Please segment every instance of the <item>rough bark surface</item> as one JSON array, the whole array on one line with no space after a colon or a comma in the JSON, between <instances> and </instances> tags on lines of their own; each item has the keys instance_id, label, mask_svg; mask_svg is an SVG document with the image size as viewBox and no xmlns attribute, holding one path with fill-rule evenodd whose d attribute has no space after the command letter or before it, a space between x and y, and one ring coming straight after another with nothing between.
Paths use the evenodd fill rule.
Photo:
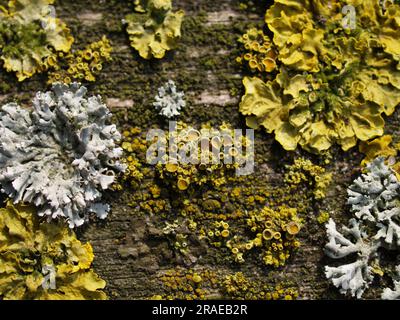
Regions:
<instances>
[{"instance_id":1,"label":"rough bark surface","mask_svg":"<svg viewBox=\"0 0 400 320\"><path fill-rule=\"evenodd\" d=\"M207 121L218 124L225 120L235 127L245 127L243 117L239 114L238 105L242 92L241 69L235 61L238 51L237 38L250 26L262 26L265 3L260 5L260 10L239 10L239 0L174 0L174 7L184 9L186 13L182 37L178 48L159 61L144 61L129 45L129 40L121 21L132 9L131 1L63 0L55 3L58 16L69 25L75 38L75 48L81 48L91 41L95 41L105 34L111 39L114 48L113 61L106 65L94 84L89 85L90 92L101 94L115 113L120 115L118 119L120 127L137 126L145 129L161 123L151 104L157 88L169 79L174 79L186 93L188 105L181 119L194 125ZM97 273L107 281L107 292L111 299L142 299L162 292L161 285L157 277L165 271L177 267L188 268L187 264L181 262L165 240L158 236L159 231L155 226L160 217L139 214L125 201L130 189L118 194L111 193L107 195L112 204L112 212L104 222L97 222L78 232L80 239L90 241L95 251L94 267ZM330 286L323 275L323 267L327 262L322 250L325 240L324 226L313 223L300 234L302 245L284 267L274 271L250 259L243 266L225 262L221 263L199 245L198 259L190 268L215 270L226 274L241 271L250 277L265 277L274 273L279 278L290 281L297 286L302 299L341 298L336 289ZM349 214L345 204L346 188L359 172L359 164L362 157L355 149L345 153L335 148L333 160L327 167L333 174L333 182L326 198L320 206L339 222L348 220ZM289 154L282 151L272 136L260 131L256 133L256 172L252 178L257 186L266 183L282 184L281 165L296 156L306 154L301 151ZM46 89L46 76L38 76L19 84L13 75L1 71L0 80L1 85L0 103L16 100L27 105L36 91ZM398 112L387 121L386 131L390 133L398 133ZM121 247L128 253L126 259L120 256ZM370 297L377 296L373 290ZM309 215L317 215L317 210Z\"/></svg>"}]
</instances>

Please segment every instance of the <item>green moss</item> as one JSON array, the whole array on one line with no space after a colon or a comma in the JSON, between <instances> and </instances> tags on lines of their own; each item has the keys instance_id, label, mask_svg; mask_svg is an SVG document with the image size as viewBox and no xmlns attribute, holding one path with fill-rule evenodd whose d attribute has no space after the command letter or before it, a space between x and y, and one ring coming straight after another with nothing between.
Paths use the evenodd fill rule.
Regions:
<instances>
[{"instance_id":1,"label":"green moss","mask_svg":"<svg viewBox=\"0 0 400 320\"><path fill-rule=\"evenodd\" d=\"M0 85L0 92L3 94L7 93L11 88L11 85L5 82L1 82Z\"/></svg>"}]
</instances>

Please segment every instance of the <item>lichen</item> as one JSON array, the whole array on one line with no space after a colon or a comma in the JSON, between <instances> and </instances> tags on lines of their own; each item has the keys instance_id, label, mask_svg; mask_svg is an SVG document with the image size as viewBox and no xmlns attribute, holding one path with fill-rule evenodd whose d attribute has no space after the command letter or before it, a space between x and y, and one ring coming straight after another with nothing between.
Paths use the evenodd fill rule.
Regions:
<instances>
[{"instance_id":1,"label":"lichen","mask_svg":"<svg viewBox=\"0 0 400 320\"><path fill-rule=\"evenodd\" d=\"M175 250L180 252L180 253L184 255L188 255L188 241L187 239L188 235L181 232L179 231L185 228L185 224L182 224L181 221L176 220L172 222L174 223L165 222L165 226L163 229L163 234L168 236L166 237L170 239Z\"/></svg>"},{"instance_id":2,"label":"lichen","mask_svg":"<svg viewBox=\"0 0 400 320\"><path fill-rule=\"evenodd\" d=\"M325 249L327 255L332 258L339 259L352 256L356 258L354 262L333 267L325 266L325 275L344 294L350 293L354 297L361 298L364 292L372 282L376 274L382 276L384 273L380 267L382 256L379 250L393 250L397 252L400 247L400 227L398 223L400 215L399 198L399 183L393 170L384 163L384 158L379 157L367 165L366 172L356 179L348 189L348 203L351 211L355 216L349 220L350 228L344 226L341 234L337 229L335 223L331 218L326 226L329 241Z\"/></svg>"},{"instance_id":3,"label":"lichen","mask_svg":"<svg viewBox=\"0 0 400 320\"><path fill-rule=\"evenodd\" d=\"M340 10L345 1L332 2L331 6L326 6L325 1L298 0L289 2L277 0L273 6L268 9L265 17L268 27L273 33L273 43L278 52L279 70L275 79L265 82L258 78L245 77L243 81L246 91L240 105L240 112L247 117L247 124L252 127L262 126L270 133L274 133L277 141L287 150L294 150L299 145L309 152L321 153L337 142L345 151L355 146L358 140L365 141L383 134L384 123L383 114L391 115L400 101L400 74L398 70L398 53L399 41L392 36L399 27L394 17L400 10L400 5L390 4L386 11L382 12L377 1L372 0L361 2L354 0L346 4L355 6L357 17L356 30L351 30L342 25L343 15ZM322 15L323 21L314 18Z\"/></svg>"},{"instance_id":4,"label":"lichen","mask_svg":"<svg viewBox=\"0 0 400 320\"><path fill-rule=\"evenodd\" d=\"M279 284L275 286L270 285L257 281L252 281L241 272L238 272L230 275L226 275L223 282L224 286L224 290L228 296L232 299L239 300L294 300L298 298L298 293L295 288Z\"/></svg>"},{"instance_id":5,"label":"lichen","mask_svg":"<svg viewBox=\"0 0 400 320\"><path fill-rule=\"evenodd\" d=\"M284 182L292 184L300 184L304 183L309 186L313 186L314 194L315 199L321 199L325 198L326 194L326 190L331 183L332 179L332 173L327 172L323 167L313 164L310 160L302 158L295 158L293 165L287 165L286 168L287 170L285 174Z\"/></svg>"},{"instance_id":6,"label":"lichen","mask_svg":"<svg viewBox=\"0 0 400 320\"><path fill-rule=\"evenodd\" d=\"M163 289L166 292L160 295L155 295L149 298L156 301L161 299L166 300L202 300L206 299L206 296L210 294L210 289L215 288L217 283L217 277L216 273L210 270L204 270L196 271L192 269L186 270L169 270L159 276Z\"/></svg>"},{"instance_id":7,"label":"lichen","mask_svg":"<svg viewBox=\"0 0 400 320\"><path fill-rule=\"evenodd\" d=\"M100 96L86 98L87 89L75 83L70 86L59 84L54 84L51 91L45 93L39 92L33 101L33 110L24 109L13 102L2 107L0 125L0 180L2 191L12 198L15 203L24 202L31 203L38 207L38 215L53 219L60 217L67 219L70 227L81 226L89 217L89 213L94 213L100 218L106 218L110 206L99 202L102 190L106 190L114 181L116 172L124 170L124 166L117 161L123 150L115 145L121 137L115 126L108 123L111 116L107 106L103 104Z\"/></svg>"},{"instance_id":8,"label":"lichen","mask_svg":"<svg viewBox=\"0 0 400 320\"><path fill-rule=\"evenodd\" d=\"M146 160L146 152L149 146L146 140L141 129L137 127L133 127L123 131L122 135L121 146L124 152L121 162L125 163L126 169L123 175L119 175L118 179L113 186L114 189L119 190L130 189L132 194L128 202L131 207L139 207L141 212L151 214L160 214L168 210L169 206L169 202L161 194L161 187L154 182L156 174L154 168L149 165Z\"/></svg>"},{"instance_id":9,"label":"lichen","mask_svg":"<svg viewBox=\"0 0 400 320\"><path fill-rule=\"evenodd\" d=\"M177 41L181 36L181 26L184 14L182 10L175 12L172 11L172 0L141 0L135 2L135 8L136 12L125 17L125 22L127 25L127 31L131 42L131 46L137 50L142 58L147 59L155 58L160 59L164 57L166 52L173 49L177 46Z\"/></svg>"},{"instance_id":10,"label":"lichen","mask_svg":"<svg viewBox=\"0 0 400 320\"><path fill-rule=\"evenodd\" d=\"M156 169L146 161L147 150L154 141L146 141L144 132L137 128L131 128L124 131L122 146L125 152L124 157L128 167L132 164L131 177L124 181L121 189L126 188L129 198L129 202L136 214L155 215L163 219L159 227L176 255L191 259L197 255L191 249L198 247L199 243L208 244L208 255L234 263L250 263L255 256L259 256L261 264L274 268L284 265L300 245L296 235L304 225L302 220L316 210L312 207L322 199L331 175L322 167L315 165L310 161L300 158L292 165L282 165L282 174L278 181L284 181L283 185L274 187L273 183L256 183L257 179L250 179L244 176L236 176L233 166L222 163L218 166L210 164L203 167L199 164L165 163L156 163ZM206 133L202 129L212 128L206 124L198 131L182 122L178 122L174 136L193 137ZM273 231L279 239L264 239L263 234L266 228L265 224L272 225ZM189 179L190 185L178 183L185 178ZM214 128L231 130L225 124ZM318 183L320 177L323 184ZM290 229L288 234L286 226Z\"/></svg>"},{"instance_id":11,"label":"lichen","mask_svg":"<svg viewBox=\"0 0 400 320\"><path fill-rule=\"evenodd\" d=\"M318 215L317 219L316 219L319 224L325 224L330 218L330 214L328 212L324 211L322 212Z\"/></svg>"},{"instance_id":12,"label":"lichen","mask_svg":"<svg viewBox=\"0 0 400 320\"><path fill-rule=\"evenodd\" d=\"M365 156L361 163L363 167L367 166L371 162L378 157L383 157L385 160L385 164L389 166L395 173L398 180L400 180L400 160L398 156L400 148L400 144L396 135L388 135L388 134L367 142L360 143L359 149Z\"/></svg>"},{"instance_id":13,"label":"lichen","mask_svg":"<svg viewBox=\"0 0 400 320\"><path fill-rule=\"evenodd\" d=\"M395 244L400 246L400 227L397 222L400 217L399 196L400 188L400 184L394 173L384 162L384 158L379 157L367 166L368 172L353 181L353 183L348 189L348 202L351 206L351 210L358 219L370 221L377 224L379 231L375 237L383 238L388 245Z\"/></svg>"},{"instance_id":14,"label":"lichen","mask_svg":"<svg viewBox=\"0 0 400 320\"><path fill-rule=\"evenodd\" d=\"M78 240L72 230L61 224L48 224L40 222L33 206L20 205L15 206L9 201L5 208L0 209L0 299L44 299L55 300L106 299L106 295L102 290L105 286L105 282L90 268L94 257L92 248L89 243L83 244Z\"/></svg>"},{"instance_id":15,"label":"lichen","mask_svg":"<svg viewBox=\"0 0 400 320\"><path fill-rule=\"evenodd\" d=\"M141 141L136 136L141 133L141 129L136 127L135 127L125 131L122 134L122 141L121 146L126 154L122 161L126 164L126 169L124 173L121 177L121 182L128 182L132 184L141 182L144 175L141 171L141 163L137 156L140 151L143 152L147 151L146 145L146 141ZM121 189L122 185L118 188Z\"/></svg>"},{"instance_id":16,"label":"lichen","mask_svg":"<svg viewBox=\"0 0 400 320\"><path fill-rule=\"evenodd\" d=\"M246 219L249 230L256 236L248 241L237 241L235 237L228 238L226 245L235 256L235 260L239 262L244 262L244 254L253 248L261 248L261 252L262 259L266 265L271 265L275 267L283 266L290 256L292 250L300 247L300 242L296 239L296 235L300 232L301 226L301 220L297 215L297 211L293 208L281 207L276 210L266 207L261 210L250 212L246 215Z\"/></svg>"},{"instance_id":17,"label":"lichen","mask_svg":"<svg viewBox=\"0 0 400 320\"><path fill-rule=\"evenodd\" d=\"M48 73L48 83L51 84L57 82L68 84L75 81L82 81L93 82L97 79L95 77L103 68L103 63L111 61L111 57L112 47L110 42L106 36L103 36L101 40L90 44L85 49L72 52L67 53L69 54L59 54L59 61Z\"/></svg>"},{"instance_id":18,"label":"lichen","mask_svg":"<svg viewBox=\"0 0 400 320\"><path fill-rule=\"evenodd\" d=\"M184 97L184 93L177 90L176 86L174 81L169 80L166 84L158 89L158 93L155 98L153 105L159 113L161 115L169 119L180 115L181 109L186 107L186 103Z\"/></svg>"},{"instance_id":19,"label":"lichen","mask_svg":"<svg viewBox=\"0 0 400 320\"><path fill-rule=\"evenodd\" d=\"M228 248L235 262L240 263L244 263L251 252L257 252L265 265L277 268L284 265L291 255L292 252L300 246L300 242L295 237L300 231L302 224L302 220L298 217L296 209L282 206L275 210L268 207L248 212L236 212L231 218L234 227L230 228L230 223L226 221L229 215L219 215L215 216L212 227L207 230L203 227L200 227L199 234L200 239L206 238L210 244L218 248ZM239 226L247 232L236 232ZM217 221L218 218L223 220Z\"/></svg>"},{"instance_id":20,"label":"lichen","mask_svg":"<svg viewBox=\"0 0 400 320\"><path fill-rule=\"evenodd\" d=\"M397 150L392 145L392 135L384 135L384 136L371 140L373 141L368 141L360 143L359 147L359 151L365 154L365 158L362 160L361 165L365 166L370 162L374 160L375 158L380 157L388 158L397 155Z\"/></svg>"},{"instance_id":21,"label":"lichen","mask_svg":"<svg viewBox=\"0 0 400 320\"><path fill-rule=\"evenodd\" d=\"M272 42L268 36L262 30L255 28L250 28L244 35L240 37L238 41L242 44L245 50L244 54L237 58L237 62L242 64L246 63L252 72L264 73L263 72L269 73L273 71L277 68L277 64L276 60L277 56L277 53L272 46Z\"/></svg>"},{"instance_id":22,"label":"lichen","mask_svg":"<svg viewBox=\"0 0 400 320\"><path fill-rule=\"evenodd\" d=\"M207 184L218 186L222 185L226 183L227 175L234 175L237 169L253 155L247 150L251 148L252 143L247 136L243 136L238 139L241 146L239 150L235 141L234 129L229 125L225 123L216 128L212 128L209 124L203 124L200 130L197 130L183 122L178 122L177 127L175 131L170 131L165 138L166 142L166 150L170 150L170 143L174 143L178 146L177 155L177 160L166 154L161 161L157 162L156 168L161 179L165 179L168 183L174 181L173 187L177 190L183 191L187 190L190 186L201 186ZM218 155L210 149L212 148L218 151Z\"/></svg>"},{"instance_id":23,"label":"lichen","mask_svg":"<svg viewBox=\"0 0 400 320\"><path fill-rule=\"evenodd\" d=\"M335 223L331 218L326 226L327 230L327 234L329 241L325 248L326 254L330 257L336 259L342 258L356 253L357 257L356 261L348 264L344 264L337 267L326 266L325 271L326 277L332 281L333 285L339 288L341 293L346 294L348 291L354 297L360 298L374 278L371 265L371 260L376 259L378 246L377 241L369 240L364 230L360 229L360 225L358 221L354 219L350 219L350 228L343 227L343 234L337 231Z\"/></svg>"},{"instance_id":24,"label":"lichen","mask_svg":"<svg viewBox=\"0 0 400 320\"><path fill-rule=\"evenodd\" d=\"M280 0L276 0L273 6L268 9L265 18L268 27L274 34L273 40L279 51L279 59L286 65L297 70L311 72L318 72L323 69L335 67L340 70L350 60L364 60L375 67L389 64L385 59L389 59L393 62L397 62L400 45L399 39L394 36L399 25L396 19L400 6L393 3L387 3L387 9L383 10L378 0L361 1L357 0L344 1L340 0L333 1L319 0L315 1L305 0L298 0L290 2ZM347 5L353 6L355 10L355 25L351 28L345 23L346 15L342 9ZM352 53L348 48L355 49Z\"/></svg>"},{"instance_id":25,"label":"lichen","mask_svg":"<svg viewBox=\"0 0 400 320\"><path fill-rule=\"evenodd\" d=\"M54 0L10 0L7 8L2 7L0 14L0 40L1 58L4 63L4 68L9 72L15 72L19 81L22 81L37 73L45 71L50 67L56 64L57 58L57 54L61 52L68 53L74 40L68 27L59 19L51 16L48 11L50 5L54 3Z\"/></svg>"},{"instance_id":26,"label":"lichen","mask_svg":"<svg viewBox=\"0 0 400 320\"><path fill-rule=\"evenodd\" d=\"M267 284L265 279L250 280L246 275L241 272L237 272L232 274L225 274L218 272L202 269L190 269L186 270L176 269L171 269L158 276L162 285L163 293L150 297L150 299L155 300L165 299L170 300L175 299L182 300L192 300L221 299L221 298L237 300L293 300L298 298L298 291L287 283Z\"/></svg>"}]
</instances>

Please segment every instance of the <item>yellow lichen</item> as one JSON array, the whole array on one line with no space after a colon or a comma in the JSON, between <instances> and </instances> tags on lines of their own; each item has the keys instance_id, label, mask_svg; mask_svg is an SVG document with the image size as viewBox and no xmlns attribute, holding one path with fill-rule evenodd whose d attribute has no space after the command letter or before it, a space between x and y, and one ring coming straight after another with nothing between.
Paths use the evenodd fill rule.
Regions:
<instances>
[{"instance_id":1,"label":"yellow lichen","mask_svg":"<svg viewBox=\"0 0 400 320\"><path fill-rule=\"evenodd\" d=\"M133 181L123 185L130 200L130 205L140 214L158 215L166 224L161 227L172 249L184 259L191 259L194 255L192 243L202 240L211 247L209 253L217 259L232 260L238 263L246 263L258 253L268 266L275 267L283 265L300 244L296 238L301 231L301 219L314 211L315 200L323 199L330 177L324 168L315 165L310 161L301 158L292 165L284 166L280 179L285 182L279 186L266 183L261 179L251 179L247 176L235 176L235 166L222 164L212 171L212 164L205 165L175 162L157 163L155 167L147 162L149 147L158 140L146 141L145 135L137 127L123 131L123 146L125 158L137 159L137 169L142 175L140 182L132 177L124 181ZM216 147L224 144L224 140L213 139L211 126L205 124L198 130L178 121L176 132L172 131L164 137L167 142L170 135L180 140L183 136L185 141L193 143L203 138ZM190 180L190 186L184 191L179 190L177 183L181 178ZM226 129L231 130L229 125L223 124L215 129ZM279 228L273 222L280 219ZM248 223L255 217L254 226ZM257 220L266 220L258 226ZM241 141L245 147L247 143L246 139ZM184 174L183 167L191 174ZM150 152L150 159L155 156ZM216 183L221 178L225 181Z\"/></svg>"},{"instance_id":2,"label":"yellow lichen","mask_svg":"<svg viewBox=\"0 0 400 320\"><path fill-rule=\"evenodd\" d=\"M273 5L266 12L265 21L274 35L273 40L279 51L279 59L286 65L301 71L318 72L327 66L333 66L341 70L347 62L363 58L360 53L366 58L367 62L377 66L387 63L385 55L379 53L384 52L392 59L399 62L398 55L400 48L400 40L394 35L400 24L396 19L400 10L400 6L391 2L386 2L386 10L382 10L380 2L376 0L337 0L333 1L329 0L301 0L291 1L275 0ZM342 12L342 8L347 5L355 7L355 25L350 27L345 22L348 17ZM347 51L347 46L352 46L354 51Z\"/></svg>"},{"instance_id":3,"label":"yellow lichen","mask_svg":"<svg viewBox=\"0 0 400 320\"><path fill-rule=\"evenodd\" d=\"M284 265L286 261L290 256L291 250L299 247L299 243L294 236L300 231L301 225L301 220L297 215L296 209L284 207L281 207L276 210L273 210L265 206L261 211L256 211L250 212L247 221L247 223L251 231L256 234L256 238L250 241L256 247L261 247L263 259L266 265L272 265L276 267ZM236 244L236 247L242 248L243 245Z\"/></svg>"},{"instance_id":4,"label":"yellow lichen","mask_svg":"<svg viewBox=\"0 0 400 320\"><path fill-rule=\"evenodd\" d=\"M296 209L281 206L275 210L265 207L259 211L259 210L247 212L240 218L244 220L249 231L256 236L251 238L243 235L238 235L229 231L229 224L223 221L218 221L214 222L214 229L207 232L204 236L209 239L210 243L217 247L223 246L228 248L232 254L235 261L239 263L244 263L246 254L250 250L260 250L262 258L265 264L277 267L284 265L292 250L299 247L300 243L295 239L295 235L298 234L301 228L301 219L298 217ZM236 221L237 226L240 220Z\"/></svg>"},{"instance_id":5,"label":"yellow lichen","mask_svg":"<svg viewBox=\"0 0 400 320\"><path fill-rule=\"evenodd\" d=\"M51 16L49 12L49 5L53 4L55 0L10 0L7 7L0 11L0 40L1 58L4 63L4 68L9 72L15 72L19 81L22 81L37 73L45 71L56 64L57 58L57 54L61 52L68 53L74 40L67 26L59 19Z\"/></svg>"},{"instance_id":6,"label":"yellow lichen","mask_svg":"<svg viewBox=\"0 0 400 320\"><path fill-rule=\"evenodd\" d=\"M181 36L181 26L184 15L182 10L175 12L172 11L172 4L171 0L149 0L145 1L135 1L135 7L136 13L126 16L125 20L127 24L127 30L132 47L136 49L141 57L146 59L155 58L160 59L164 57L166 52L176 47L177 41Z\"/></svg>"},{"instance_id":7,"label":"yellow lichen","mask_svg":"<svg viewBox=\"0 0 400 320\"><path fill-rule=\"evenodd\" d=\"M287 283L269 284L263 279L250 280L241 271L233 274L226 274L209 270L204 270L200 269L196 270L191 269L187 270L176 269L167 271L158 276L162 285L163 293L154 295L148 299L155 300L165 299L169 300L176 299L192 300L217 299L226 298L238 300L288 300L297 299L298 295L298 291Z\"/></svg>"},{"instance_id":8,"label":"yellow lichen","mask_svg":"<svg viewBox=\"0 0 400 320\"><path fill-rule=\"evenodd\" d=\"M303 183L309 186L313 187L314 199L323 199L326 195L326 190L330 184L332 180L332 174L328 172L322 167L313 164L310 160L302 158L297 158L292 165L286 165L287 170L285 174L284 182L292 184L301 184Z\"/></svg>"},{"instance_id":9,"label":"yellow lichen","mask_svg":"<svg viewBox=\"0 0 400 320\"><path fill-rule=\"evenodd\" d=\"M328 212L324 211L320 213L317 218L317 222L320 224L324 224L329 220L330 216Z\"/></svg>"},{"instance_id":10,"label":"yellow lichen","mask_svg":"<svg viewBox=\"0 0 400 320\"><path fill-rule=\"evenodd\" d=\"M40 223L34 208L22 205L14 206L8 201L6 208L0 209L0 298L7 299L49 299L53 300L62 299L107 299L105 294L102 290L105 286L105 282L90 268L94 257L92 248L89 243L83 244L78 240L72 230L64 225L58 224ZM46 283L53 279L54 283ZM50 277L47 281L46 275Z\"/></svg>"},{"instance_id":11,"label":"yellow lichen","mask_svg":"<svg viewBox=\"0 0 400 320\"><path fill-rule=\"evenodd\" d=\"M246 92L241 101L240 110L243 114L249 117L247 123L250 127L264 126L270 134L274 131L276 140L287 150L295 150L298 144L309 152L320 153L329 149L335 141L340 144L343 150L347 150L355 145L358 139L365 141L383 134L384 121L382 113L391 114L400 99L400 95L390 103L390 112L386 113L386 106L382 100L378 101L381 90L372 84L373 75L384 81L380 74L376 71L366 72L358 71L348 72L353 76L347 81L333 80L338 84L343 84L337 95L331 90L330 85L319 81L316 76L306 76L298 74L292 76L282 71L274 81L264 82L258 78L244 78L243 82L245 86ZM361 84L364 89L358 92L355 96L350 93L346 95L353 88L355 83ZM365 103L365 99L372 99Z\"/></svg>"},{"instance_id":12,"label":"yellow lichen","mask_svg":"<svg viewBox=\"0 0 400 320\"><path fill-rule=\"evenodd\" d=\"M398 158L398 152L400 149L400 143L396 141L398 137L389 135L385 135L381 137L365 143L361 143L359 147L359 151L365 154L365 158L362 160L361 165L366 166L370 162L378 157L384 157L386 162L395 172L398 179L400 179L400 162ZM395 141L392 140L396 137Z\"/></svg>"},{"instance_id":13,"label":"yellow lichen","mask_svg":"<svg viewBox=\"0 0 400 320\"><path fill-rule=\"evenodd\" d=\"M382 156L386 158L397 155L397 151L392 145L392 135L384 135L384 136L374 139L375 140L360 143L359 151L365 154L365 157L361 163L364 166L376 158Z\"/></svg>"},{"instance_id":14,"label":"yellow lichen","mask_svg":"<svg viewBox=\"0 0 400 320\"><path fill-rule=\"evenodd\" d=\"M298 298L298 293L296 289L279 284L275 286L265 284L259 281L252 281L247 278L242 272L237 272L237 273L230 275L225 276L225 278L223 282L224 286L224 290L232 299L239 300L294 300Z\"/></svg>"},{"instance_id":15,"label":"yellow lichen","mask_svg":"<svg viewBox=\"0 0 400 320\"><path fill-rule=\"evenodd\" d=\"M128 181L131 183L137 183L141 181L143 177L143 173L140 171L141 165L140 161L136 158L136 153L138 149L144 150L146 146L144 141L142 141L134 137L142 131L138 128L131 128L131 129L123 132L123 140L121 145L123 150L124 150L126 155L123 159L123 161L127 167L122 178L122 181Z\"/></svg>"},{"instance_id":16,"label":"yellow lichen","mask_svg":"<svg viewBox=\"0 0 400 320\"><path fill-rule=\"evenodd\" d=\"M206 270L181 270L169 270L158 277L160 280L165 293L153 296L149 298L153 300L160 298L166 300L171 300L175 299L182 300L202 300L206 299L212 289L216 287L217 281L217 275L215 272Z\"/></svg>"},{"instance_id":17,"label":"yellow lichen","mask_svg":"<svg viewBox=\"0 0 400 320\"><path fill-rule=\"evenodd\" d=\"M206 184L210 184L216 187L222 186L227 182L227 178L233 175L240 164L244 163L249 155L246 148L251 143L246 136L241 137L240 142L242 149L242 153L235 152L235 154L225 152L225 148L235 149L235 142L233 141L234 131L229 125L223 124L215 129L210 127L208 124L203 124L200 130L195 129L182 122L178 122L176 131L170 132L166 138L167 142L172 141L178 146L177 155L179 159L175 159L168 154L156 165L160 178L173 183L173 188L183 192L191 186L200 186ZM219 153L213 152L211 148L215 148ZM181 159L183 154L187 159ZM166 145L168 151L170 149L169 145ZM229 161L224 161L229 158Z\"/></svg>"},{"instance_id":18,"label":"yellow lichen","mask_svg":"<svg viewBox=\"0 0 400 320\"><path fill-rule=\"evenodd\" d=\"M161 190L159 186L155 184L153 180L155 173L151 166L148 165L146 161L146 153L148 146L146 139L141 136L141 129L137 127L133 127L128 130L123 131L122 135L123 137L121 144L124 154L122 161L127 167L126 171L119 178L113 189L119 190L123 190L126 183L135 189L129 204L133 207L139 206L141 211L153 214L154 213L158 213L165 212L168 201L161 197Z\"/></svg>"},{"instance_id":19,"label":"yellow lichen","mask_svg":"<svg viewBox=\"0 0 400 320\"><path fill-rule=\"evenodd\" d=\"M237 63L245 63L249 66L252 71L265 72L271 72L275 70L277 66L276 58L277 54L276 50L273 48L272 43L268 36L264 34L263 31L256 28L250 28L241 38L240 36L239 42L242 43L246 51L243 55L237 58Z\"/></svg>"},{"instance_id":20,"label":"yellow lichen","mask_svg":"<svg viewBox=\"0 0 400 320\"><path fill-rule=\"evenodd\" d=\"M265 19L269 29L273 32L273 45L277 48L279 65L279 71L275 79L265 82L258 78L245 77L243 81L246 91L240 105L240 110L247 118L247 125L254 128L262 126L270 133L274 133L277 141L287 150L293 150L299 145L307 151L320 154L337 142L345 151L355 146L358 140L365 141L382 135L385 122L382 115L391 115L400 101L400 77L398 51L400 40L393 36L399 28L399 24L395 17L400 13L400 5L391 3L383 12L376 0L360 1L331 1L329 7L325 0L312 1L308 0L285 1L277 0L266 12ZM342 24L344 17L340 9L347 4L355 7L357 17L354 29L350 29Z\"/></svg>"},{"instance_id":21,"label":"yellow lichen","mask_svg":"<svg viewBox=\"0 0 400 320\"><path fill-rule=\"evenodd\" d=\"M48 83L60 82L69 83L76 81L85 81L92 82L96 80L95 77L103 68L103 63L107 61L111 61L111 56L112 48L110 42L105 35L102 40L92 43L82 50L78 50L72 53L65 55L63 54L59 56L60 63L54 66L48 76Z\"/></svg>"}]
</instances>

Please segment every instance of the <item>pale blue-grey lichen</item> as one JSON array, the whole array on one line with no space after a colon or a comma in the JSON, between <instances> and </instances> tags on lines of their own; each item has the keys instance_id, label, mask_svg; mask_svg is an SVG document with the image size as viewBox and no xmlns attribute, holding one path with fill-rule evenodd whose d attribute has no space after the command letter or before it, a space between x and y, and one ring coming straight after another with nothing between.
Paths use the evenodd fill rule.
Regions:
<instances>
[{"instance_id":1,"label":"pale blue-grey lichen","mask_svg":"<svg viewBox=\"0 0 400 320\"><path fill-rule=\"evenodd\" d=\"M122 149L115 144L121 137L115 125L109 123L111 114L99 96L86 97L87 89L76 82L69 86L57 82L48 93L38 92L33 101L33 109L25 109L14 103L5 104L0 111L0 182L2 189L15 203L24 202L33 204L38 207L38 214L53 219L62 217L67 220L71 228L82 225L92 213L103 219L108 215L109 205L99 202L103 191L114 182L116 172L124 170L124 166L119 163L118 159L122 153Z\"/></svg>"},{"instance_id":2,"label":"pale blue-grey lichen","mask_svg":"<svg viewBox=\"0 0 400 320\"><path fill-rule=\"evenodd\" d=\"M326 276L344 294L350 293L354 297L361 298L362 294L369 286L374 278L375 274L379 274L379 251L382 248L389 250L400 250L400 222L399 183L394 172L385 164L384 158L378 157L367 166L367 171L354 181L348 189L348 202L351 206L351 212L356 216L350 220L350 228L342 227L343 233L338 232L334 222L331 218L326 226L327 230L328 243L325 248L326 254L330 257L336 259L353 256L357 257L355 262L334 267L326 266L325 271ZM397 281L394 282L397 290ZM387 288L386 295L390 293Z\"/></svg>"},{"instance_id":3,"label":"pale blue-grey lichen","mask_svg":"<svg viewBox=\"0 0 400 320\"><path fill-rule=\"evenodd\" d=\"M357 258L355 262L334 267L326 266L325 271L326 277L331 280L334 286L338 287L341 293L346 294L348 291L353 296L360 298L365 290L373 280L372 268L370 264L376 257L379 245L377 241L369 241L368 237L364 231L360 229L359 222L354 219L349 220L351 228L343 227L343 234L337 231L335 222L331 218L326 225L327 234L329 241L325 248L325 252L330 258L339 259L353 254L357 254Z\"/></svg>"},{"instance_id":4,"label":"pale blue-grey lichen","mask_svg":"<svg viewBox=\"0 0 400 320\"><path fill-rule=\"evenodd\" d=\"M369 164L367 167L368 172L362 175L354 181L352 185L348 188L348 202L351 206L351 210L357 218L364 220L365 219L377 224L379 231L376 236L385 239L386 244L392 244L395 239L396 245L400 247L400 227L397 222L400 218L399 198L400 184L396 177L395 173L384 163L384 157L379 157Z\"/></svg>"},{"instance_id":5,"label":"pale blue-grey lichen","mask_svg":"<svg viewBox=\"0 0 400 320\"><path fill-rule=\"evenodd\" d=\"M153 105L159 112L159 114L167 118L172 118L179 115L182 108L186 107L186 103L184 99L184 93L177 90L176 86L174 81L169 80L166 84L158 89L158 94L155 98Z\"/></svg>"}]
</instances>

